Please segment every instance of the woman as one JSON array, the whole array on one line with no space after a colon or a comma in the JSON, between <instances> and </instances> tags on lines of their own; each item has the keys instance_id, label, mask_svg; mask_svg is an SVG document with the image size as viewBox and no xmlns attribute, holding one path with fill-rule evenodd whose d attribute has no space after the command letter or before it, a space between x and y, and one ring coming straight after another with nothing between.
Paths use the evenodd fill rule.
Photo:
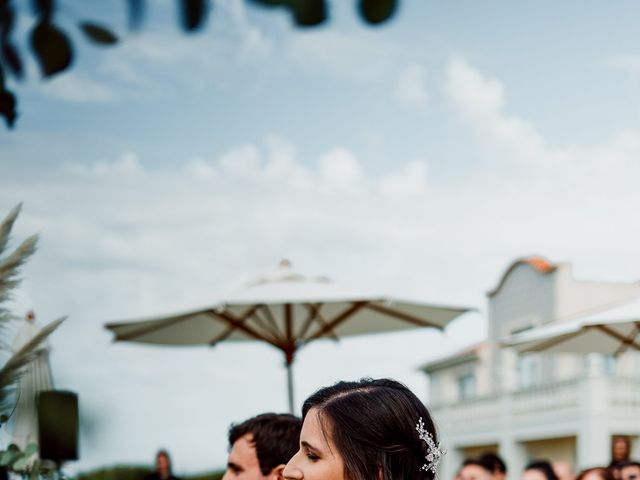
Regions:
<instances>
[{"instance_id":1,"label":"woman","mask_svg":"<svg viewBox=\"0 0 640 480\"><path fill-rule=\"evenodd\" d=\"M525 469L521 477L521 480L559 480L556 474L553 469L552 465L549 461L545 460L537 460L528 464Z\"/></svg>"},{"instance_id":2,"label":"woman","mask_svg":"<svg viewBox=\"0 0 640 480\"><path fill-rule=\"evenodd\" d=\"M356 382L340 382L335 385L321 389L306 400L303 406L303 425L301 433L299 450L286 466L283 477L289 480L433 480L438 463L443 453L440 448L432 419L426 407L408 388L396 381L387 379L364 379Z\"/></svg>"},{"instance_id":3,"label":"woman","mask_svg":"<svg viewBox=\"0 0 640 480\"><path fill-rule=\"evenodd\" d=\"M613 476L610 470L606 468L602 467L597 467L584 470L578 475L576 480L614 480Z\"/></svg>"}]
</instances>

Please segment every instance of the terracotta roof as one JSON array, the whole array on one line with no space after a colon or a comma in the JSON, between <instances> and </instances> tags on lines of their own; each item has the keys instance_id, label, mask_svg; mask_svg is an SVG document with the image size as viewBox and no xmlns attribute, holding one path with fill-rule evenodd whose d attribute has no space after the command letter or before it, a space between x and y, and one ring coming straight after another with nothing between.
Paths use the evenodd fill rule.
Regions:
<instances>
[{"instance_id":1,"label":"terracotta roof","mask_svg":"<svg viewBox=\"0 0 640 480\"><path fill-rule=\"evenodd\" d=\"M434 359L429 361L421 366L419 369L427 373L461 363L470 360L478 359L478 355L486 346L486 342L475 343L464 348Z\"/></svg>"},{"instance_id":2,"label":"terracotta roof","mask_svg":"<svg viewBox=\"0 0 640 480\"><path fill-rule=\"evenodd\" d=\"M541 257L532 256L521 260L521 263L527 263L542 273L547 273L555 269L557 267L554 265L545 258Z\"/></svg>"},{"instance_id":3,"label":"terracotta roof","mask_svg":"<svg viewBox=\"0 0 640 480\"><path fill-rule=\"evenodd\" d=\"M492 290L488 292L489 297L495 294L501 289L510 273L518 266L524 264L528 265L544 275L555 270L558 267L542 256L527 256L519 259L512 263L510 267L506 270L497 286Z\"/></svg>"}]
</instances>

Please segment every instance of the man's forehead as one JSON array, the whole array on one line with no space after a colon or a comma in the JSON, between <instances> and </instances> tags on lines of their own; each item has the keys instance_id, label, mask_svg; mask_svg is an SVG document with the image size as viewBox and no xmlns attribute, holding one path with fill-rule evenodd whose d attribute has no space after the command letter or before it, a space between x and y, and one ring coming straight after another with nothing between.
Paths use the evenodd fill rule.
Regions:
<instances>
[{"instance_id":1,"label":"man's forehead","mask_svg":"<svg viewBox=\"0 0 640 480\"><path fill-rule=\"evenodd\" d=\"M246 434L235 441L232 447L229 457L229 461L247 467L254 465L252 464L258 465L257 455L252 434Z\"/></svg>"}]
</instances>

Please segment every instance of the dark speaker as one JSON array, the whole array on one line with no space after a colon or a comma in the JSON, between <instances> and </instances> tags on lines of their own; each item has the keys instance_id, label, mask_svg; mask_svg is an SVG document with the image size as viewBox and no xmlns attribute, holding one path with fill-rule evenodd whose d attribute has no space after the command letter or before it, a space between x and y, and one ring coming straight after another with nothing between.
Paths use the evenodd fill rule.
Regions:
<instances>
[{"instance_id":1,"label":"dark speaker","mask_svg":"<svg viewBox=\"0 0 640 480\"><path fill-rule=\"evenodd\" d=\"M75 393L67 391L52 391L39 392L37 400L39 443L40 458L50 460L59 463L66 460L78 460L78 443L79 421L78 398Z\"/></svg>"}]
</instances>

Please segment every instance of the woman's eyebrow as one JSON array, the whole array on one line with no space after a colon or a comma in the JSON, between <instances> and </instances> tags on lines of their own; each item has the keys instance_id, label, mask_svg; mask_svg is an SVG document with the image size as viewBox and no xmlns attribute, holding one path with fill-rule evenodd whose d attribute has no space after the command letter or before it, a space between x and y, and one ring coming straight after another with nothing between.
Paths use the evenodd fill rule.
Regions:
<instances>
[{"instance_id":1,"label":"woman's eyebrow","mask_svg":"<svg viewBox=\"0 0 640 480\"><path fill-rule=\"evenodd\" d=\"M318 449L306 441L301 441L301 445L306 448L317 451L319 451Z\"/></svg>"}]
</instances>

